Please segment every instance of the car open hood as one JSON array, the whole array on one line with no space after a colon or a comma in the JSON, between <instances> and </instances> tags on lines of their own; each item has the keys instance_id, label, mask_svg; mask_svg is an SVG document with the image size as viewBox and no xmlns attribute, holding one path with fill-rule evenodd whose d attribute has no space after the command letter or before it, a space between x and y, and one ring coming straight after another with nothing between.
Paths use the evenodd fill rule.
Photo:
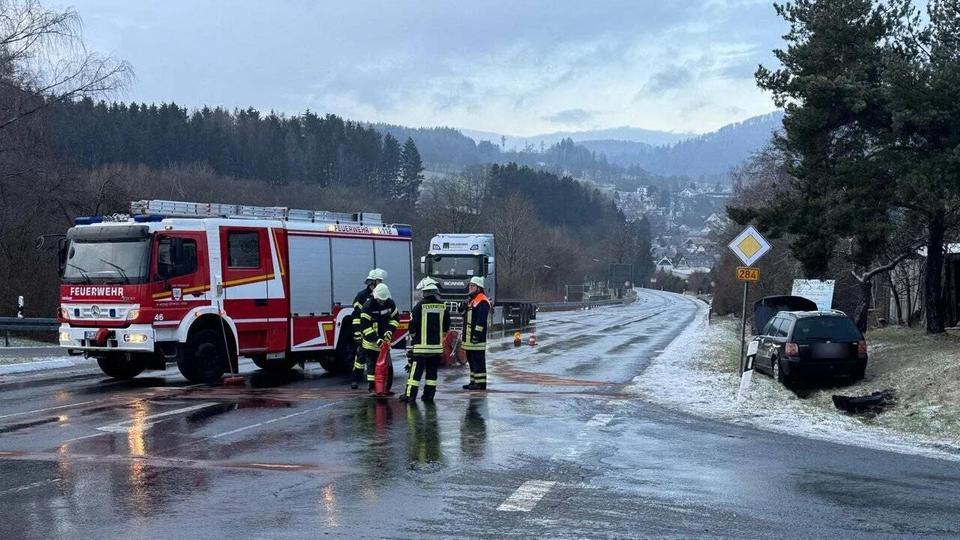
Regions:
<instances>
[{"instance_id":1,"label":"car open hood","mask_svg":"<svg viewBox=\"0 0 960 540\"><path fill-rule=\"evenodd\" d=\"M754 335L758 335L770 319L774 317L779 311L815 311L818 309L816 303L808 299L802 297L785 295L786 296L771 296L763 298L755 302L753 306L753 317L752 330Z\"/></svg>"}]
</instances>

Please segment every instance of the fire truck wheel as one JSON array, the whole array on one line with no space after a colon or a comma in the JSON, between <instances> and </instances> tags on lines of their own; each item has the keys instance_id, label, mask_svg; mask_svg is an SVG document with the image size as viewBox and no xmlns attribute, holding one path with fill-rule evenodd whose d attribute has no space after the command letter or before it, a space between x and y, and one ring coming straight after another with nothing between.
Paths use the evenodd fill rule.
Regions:
<instances>
[{"instance_id":1,"label":"fire truck wheel","mask_svg":"<svg viewBox=\"0 0 960 540\"><path fill-rule=\"evenodd\" d=\"M259 356L252 356L251 359L257 367L263 370L273 372L286 371L294 368L299 363L294 359L289 359L285 358L281 359L267 359L266 356L261 355Z\"/></svg>"},{"instance_id":2,"label":"fire truck wheel","mask_svg":"<svg viewBox=\"0 0 960 540\"><path fill-rule=\"evenodd\" d=\"M321 366L325 371L335 374L340 374L349 372L343 367L343 363L339 356L336 352L335 354L322 354L318 359ZM350 368L352 369L352 362L351 360Z\"/></svg>"},{"instance_id":3,"label":"fire truck wheel","mask_svg":"<svg viewBox=\"0 0 960 540\"><path fill-rule=\"evenodd\" d=\"M141 359L133 357L129 358L122 354L118 354L96 359L101 370L108 376L119 379L130 379L136 376L145 369L145 362Z\"/></svg>"},{"instance_id":4,"label":"fire truck wheel","mask_svg":"<svg viewBox=\"0 0 960 540\"><path fill-rule=\"evenodd\" d=\"M227 369L227 354L223 337L215 330L207 328L194 333L188 340L184 353L178 361L178 368L185 378L193 383L204 383L213 384L220 380L223 374Z\"/></svg>"}]
</instances>

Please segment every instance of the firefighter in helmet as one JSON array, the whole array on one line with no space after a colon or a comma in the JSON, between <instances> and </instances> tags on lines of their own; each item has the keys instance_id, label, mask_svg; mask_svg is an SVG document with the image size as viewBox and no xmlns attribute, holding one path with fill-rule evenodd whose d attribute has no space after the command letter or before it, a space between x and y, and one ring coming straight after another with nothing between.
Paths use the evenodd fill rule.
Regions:
<instances>
[{"instance_id":1,"label":"firefighter in helmet","mask_svg":"<svg viewBox=\"0 0 960 540\"><path fill-rule=\"evenodd\" d=\"M423 298L413 308L408 332L412 342L412 356L405 391L400 397L401 401L412 403L416 400L421 379L426 372L422 398L423 402L432 402L436 391L438 369L443 351L443 336L450 328L450 320L445 304L438 299L438 283L428 276L416 286L422 292Z\"/></svg>"},{"instance_id":2,"label":"firefighter in helmet","mask_svg":"<svg viewBox=\"0 0 960 540\"><path fill-rule=\"evenodd\" d=\"M372 293L375 287L386 279L386 272L379 268L371 269L365 280L365 288L359 291L356 295L352 305L353 309L351 316L351 324L353 333L354 357L354 362L351 383L351 389L357 389L359 383L363 377L365 365L361 350L361 344L362 340L361 331L361 312L364 304L372 297Z\"/></svg>"},{"instance_id":3,"label":"firefighter in helmet","mask_svg":"<svg viewBox=\"0 0 960 540\"><path fill-rule=\"evenodd\" d=\"M392 343L394 333L399 326L399 312L394 302L391 298L389 289L386 284L380 283L373 290L371 298L366 301L361 310L361 349L365 361L368 385L368 391L374 392L375 368L381 345L385 343ZM387 383L387 391L391 387L393 375L392 365L390 366Z\"/></svg>"},{"instance_id":4,"label":"firefighter in helmet","mask_svg":"<svg viewBox=\"0 0 960 540\"><path fill-rule=\"evenodd\" d=\"M488 321L491 305L484 292L484 277L475 276L471 278L468 286L469 294L469 300L466 305L466 315L464 319L464 330L462 347L466 352L470 369L470 383L462 387L467 390L486 390L487 382L485 354Z\"/></svg>"}]
</instances>

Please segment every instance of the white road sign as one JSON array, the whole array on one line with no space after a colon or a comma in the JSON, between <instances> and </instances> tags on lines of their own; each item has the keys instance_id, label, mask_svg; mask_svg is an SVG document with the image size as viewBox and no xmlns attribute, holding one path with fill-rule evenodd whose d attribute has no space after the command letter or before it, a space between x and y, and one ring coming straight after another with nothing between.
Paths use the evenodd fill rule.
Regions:
<instances>
[{"instance_id":1,"label":"white road sign","mask_svg":"<svg viewBox=\"0 0 960 540\"><path fill-rule=\"evenodd\" d=\"M810 300L816 303L820 311L831 310L835 285L835 280L815 280L797 279L793 281L792 295L802 297Z\"/></svg>"},{"instance_id":2,"label":"white road sign","mask_svg":"<svg viewBox=\"0 0 960 540\"><path fill-rule=\"evenodd\" d=\"M749 226L734 239L728 246L746 266L750 266L771 249L770 245L754 227Z\"/></svg>"}]
</instances>

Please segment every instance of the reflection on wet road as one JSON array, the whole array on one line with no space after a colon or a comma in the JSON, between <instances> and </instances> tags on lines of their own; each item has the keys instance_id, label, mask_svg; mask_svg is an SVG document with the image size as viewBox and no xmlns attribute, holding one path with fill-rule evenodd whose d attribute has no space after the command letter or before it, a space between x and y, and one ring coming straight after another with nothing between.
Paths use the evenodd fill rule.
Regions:
<instances>
[{"instance_id":1,"label":"reflection on wet road","mask_svg":"<svg viewBox=\"0 0 960 540\"><path fill-rule=\"evenodd\" d=\"M459 390L468 375L463 368L442 369L437 403L407 406L394 399L380 401L349 389L344 380L312 367L282 375L266 374L244 362L246 387L189 386L174 370L118 383L91 371L59 378L55 373L7 378L0 385L0 521L10 538L307 537L621 537L659 535L692 536L872 536L922 533L960 535L960 470L952 463L818 442L697 419L650 405L622 390L696 315L692 299L645 290L634 306L542 314L534 329L540 345L514 347L511 333L497 336L490 355L492 391L485 395Z\"/></svg>"}]
</instances>

